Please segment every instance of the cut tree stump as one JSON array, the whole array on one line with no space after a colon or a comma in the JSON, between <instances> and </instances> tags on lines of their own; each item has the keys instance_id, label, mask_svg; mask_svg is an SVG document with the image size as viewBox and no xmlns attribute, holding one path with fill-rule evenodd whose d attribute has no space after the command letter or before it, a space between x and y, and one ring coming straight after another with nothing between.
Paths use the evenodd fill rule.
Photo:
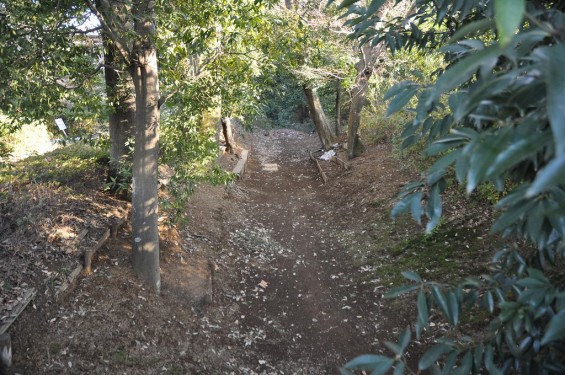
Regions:
<instances>
[{"instance_id":1,"label":"cut tree stump","mask_svg":"<svg viewBox=\"0 0 565 375\"><path fill-rule=\"evenodd\" d=\"M315 162L316 165L318 169L324 184L327 183L328 178L327 177L326 173L323 170L320 164L316 158L313 155L311 151L308 151L310 156L310 159Z\"/></svg>"},{"instance_id":2,"label":"cut tree stump","mask_svg":"<svg viewBox=\"0 0 565 375\"><path fill-rule=\"evenodd\" d=\"M242 150L241 153L240 158L238 162L232 172L238 176L238 180L243 178L244 171L245 173L248 157L248 150Z\"/></svg>"}]
</instances>

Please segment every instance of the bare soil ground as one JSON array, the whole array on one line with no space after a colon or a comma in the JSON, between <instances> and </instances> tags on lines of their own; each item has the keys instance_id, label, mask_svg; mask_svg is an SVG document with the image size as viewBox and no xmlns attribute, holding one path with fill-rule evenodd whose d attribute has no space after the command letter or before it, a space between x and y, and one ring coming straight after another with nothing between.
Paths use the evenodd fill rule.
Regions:
<instances>
[{"instance_id":1,"label":"bare soil ground","mask_svg":"<svg viewBox=\"0 0 565 375\"><path fill-rule=\"evenodd\" d=\"M162 294L157 296L140 284L130 268L129 231L127 227L96 255L93 274L80 278L76 287L63 301L55 302L47 288L38 288L39 296L10 329L15 363L10 373L34 374L337 374L339 367L357 354L383 351L382 340L391 340L413 320L412 309L402 302L391 305L381 297L392 281L390 274L404 270L400 261L421 236L413 224L391 222L389 213L400 186L414 177L403 171L392 157L389 145L373 145L346 170L331 162L321 162L330 180L324 185L306 150L317 150L319 143L317 136L292 130L271 130L242 135L241 141L250 151L250 160L243 179L228 188L200 186L186 211L191 221L183 231L162 229ZM469 225L472 212L451 213L447 221L466 223L465 230L430 240L430 244L441 243L443 249L459 245L453 235L471 244L484 239L483 218ZM455 250L448 255L439 254L424 266L433 274L436 261L453 263L456 270L468 266L468 259L457 259Z\"/></svg>"}]
</instances>

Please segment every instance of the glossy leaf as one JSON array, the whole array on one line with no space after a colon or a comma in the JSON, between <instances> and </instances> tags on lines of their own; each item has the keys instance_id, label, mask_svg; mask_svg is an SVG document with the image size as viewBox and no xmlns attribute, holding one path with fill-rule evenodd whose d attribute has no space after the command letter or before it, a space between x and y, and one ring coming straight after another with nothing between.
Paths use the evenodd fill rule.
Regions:
<instances>
[{"instance_id":1,"label":"glossy leaf","mask_svg":"<svg viewBox=\"0 0 565 375\"><path fill-rule=\"evenodd\" d=\"M565 162L565 153L553 160L546 166L538 172L535 180L527 191L526 196L529 198L546 191L557 185L565 183Z\"/></svg>"},{"instance_id":2,"label":"glossy leaf","mask_svg":"<svg viewBox=\"0 0 565 375\"><path fill-rule=\"evenodd\" d=\"M546 328L545 333L541 341L541 345L546 345L551 342L564 339L565 337L565 310L562 310L551 318L550 322Z\"/></svg>"},{"instance_id":3,"label":"glossy leaf","mask_svg":"<svg viewBox=\"0 0 565 375\"><path fill-rule=\"evenodd\" d=\"M565 44L559 43L550 48L548 52L547 63L547 73L546 77L547 93L547 107L549 119L555 142L557 156L563 156L565 153L565 117L563 114L563 103L565 103Z\"/></svg>"},{"instance_id":4,"label":"glossy leaf","mask_svg":"<svg viewBox=\"0 0 565 375\"><path fill-rule=\"evenodd\" d=\"M433 346L425 352L423 356L419 359L418 368L420 370L424 370L429 368L433 364L444 354L451 351L451 347L445 344L439 344Z\"/></svg>"},{"instance_id":5,"label":"glossy leaf","mask_svg":"<svg viewBox=\"0 0 565 375\"><path fill-rule=\"evenodd\" d=\"M469 79L482 65L489 64L497 60L500 53L498 46L489 46L466 57L454 65L442 74L438 79L434 87L434 94L426 101L429 105L442 94L453 89Z\"/></svg>"},{"instance_id":6,"label":"glossy leaf","mask_svg":"<svg viewBox=\"0 0 565 375\"><path fill-rule=\"evenodd\" d=\"M502 45L508 44L512 39L516 30L520 25L525 11L525 0L494 0L495 10L495 20L500 39Z\"/></svg>"},{"instance_id":7,"label":"glossy leaf","mask_svg":"<svg viewBox=\"0 0 565 375\"><path fill-rule=\"evenodd\" d=\"M394 298L404 294L408 293L417 289L421 286L418 285L404 285L406 286L402 286L395 288L388 292L384 294L384 298Z\"/></svg>"},{"instance_id":8,"label":"glossy leaf","mask_svg":"<svg viewBox=\"0 0 565 375\"><path fill-rule=\"evenodd\" d=\"M400 273L407 279L410 280L417 282L422 282L422 280L420 276L416 273L411 271L404 271Z\"/></svg>"},{"instance_id":9,"label":"glossy leaf","mask_svg":"<svg viewBox=\"0 0 565 375\"><path fill-rule=\"evenodd\" d=\"M351 370L368 370L377 371L376 373L381 375L385 373L393 366L394 360L385 356L379 355L375 355L367 354L359 356L347 363L344 367L344 369Z\"/></svg>"}]
</instances>

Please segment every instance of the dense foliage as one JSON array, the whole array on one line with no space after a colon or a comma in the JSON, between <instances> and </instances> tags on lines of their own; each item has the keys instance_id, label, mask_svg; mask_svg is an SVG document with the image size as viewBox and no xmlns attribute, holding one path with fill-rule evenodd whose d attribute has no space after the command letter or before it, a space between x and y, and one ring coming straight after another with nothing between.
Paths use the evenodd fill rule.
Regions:
<instances>
[{"instance_id":1,"label":"dense foliage","mask_svg":"<svg viewBox=\"0 0 565 375\"><path fill-rule=\"evenodd\" d=\"M436 160L420 181L404 186L392 215L409 212L418 223L425 221L427 231L433 230L442 216L441 195L447 185L447 179L452 176L471 193L482 183L493 183L505 196L495 205L501 212L491 229L509 238L506 246L493 258L492 273L466 279L456 284L448 285L423 280L414 272L403 272L404 277L416 283L390 291L389 298L416 291L418 313L415 331L417 337L429 329L431 312L438 312L452 328L419 358L418 369L439 373L472 374L486 370L490 373L528 373L555 374L565 372L565 296L562 266L565 253L565 103L564 43L565 5L563 1L467 0L416 0L410 18L383 22L375 16L385 0L372 0L367 8L347 0L340 5L352 15L347 23L354 27L354 36L374 44L384 41L393 52L402 48L440 49L448 66L430 78L415 72L414 79L396 84L384 98L391 99L388 113L404 110L412 113L412 118L403 128L403 147L409 147L420 141L426 142L426 154ZM397 343L385 343L393 355L365 355L352 360L341 370L346 375L358 370L373 370L373 374L383 374L393 368L396 375L409 372L406 355L411 333L408 328ZM483 330L467 332L461 321L468 310L481 311L490 317L490 325ZM415 108L407 108L412 98L417 99Z\"/></svg>"}]
</instances>

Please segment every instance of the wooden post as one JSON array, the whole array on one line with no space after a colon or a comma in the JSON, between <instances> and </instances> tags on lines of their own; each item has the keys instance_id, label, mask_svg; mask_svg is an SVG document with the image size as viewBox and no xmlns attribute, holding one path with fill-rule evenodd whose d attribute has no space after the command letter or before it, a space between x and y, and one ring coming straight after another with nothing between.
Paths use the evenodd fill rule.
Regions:
<instances>
[{"instance_id":1,"label":"wooden post","mask_svg":"<svg viewBox=\"0 0 565 375\"><path fill-rule=\"evenodd\" d=\"M9 333L0 334L0 374L4 374L8 368L12 366L12 357L11 338Z\"/></svg>"},{"instance_id":2,"label":"wooden post","mask_svg":"<svg viewBox=\"0 0 565 375\"><path fill-rule=\"evenodd\" d=\"M318 161L313 155L311 151L308 151L310 156L310 159L315 162L316 165L318 169L324 183L327 183L327 176L326 174L321 167L320 163Z\"/></svg>"},{"instance_id":3,"label":"wooden post","mask_svg":"<svg viewBox=\"0 0 565 375\"><path fill-rule=\"evenodd\" d=\"M84 267L85 273L89 274L91 272L91 268L92 258L95 252L105 244L109 238L111 233L110 229L109 229L104 232L104 233L100 240L92 247L84 252Z\"/></svg>"},{"instance_id":4,"label":"wooden post","mask_svg":"<svg viewBox=\"0 0 565 375\"><path fill-rule=\"evenodd\" d=\"M233 173L237 175L239 179L242 179L245 171L248 158L248 150L242 150L241 153L240 158L238 162L232 172Z\"/></svg>"}]
</instances>

